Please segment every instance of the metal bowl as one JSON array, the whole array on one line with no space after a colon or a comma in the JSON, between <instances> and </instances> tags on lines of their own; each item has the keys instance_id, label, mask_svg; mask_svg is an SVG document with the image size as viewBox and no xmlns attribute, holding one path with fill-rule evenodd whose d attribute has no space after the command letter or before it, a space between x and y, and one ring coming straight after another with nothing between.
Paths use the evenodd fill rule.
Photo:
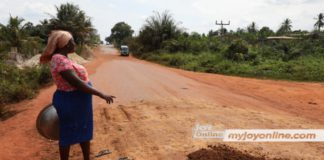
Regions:
<instances>
[{"instance_id":1,"label":"metal bowl","mask_svg":"<svg viewBox=\"0 0 324 160\"><path fill-rule=\"evenodd\" d=\"M36 121L36 127L39 133L44 137L48 139L54 140L58 140L59 138L59 120L55 107L51 104L50 104L44 108L39 114Z\"/></svg>"}]
</instances>

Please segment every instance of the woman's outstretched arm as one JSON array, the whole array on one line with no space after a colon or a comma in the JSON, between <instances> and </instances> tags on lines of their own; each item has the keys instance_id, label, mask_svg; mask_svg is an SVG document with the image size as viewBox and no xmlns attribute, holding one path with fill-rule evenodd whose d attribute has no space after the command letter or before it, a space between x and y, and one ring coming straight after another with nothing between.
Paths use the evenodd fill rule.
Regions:
<instances>
[{"instance_id":1,"label":"woman's outstretched arm","mask_svg":"<svg viewBox=\"0 0 324 160\"><path fill-rule=\"evenodd\" d=\"M114 96L103 94L103 93L88 85L77 76L75 72L71 69L69 70L65 70L60 72L60 74L64 80L65 80L72 86L82 91L90 94L95 95L105 100L108 104L113 103L113 98L117 98Z\"/></svg>"}]
</instances>

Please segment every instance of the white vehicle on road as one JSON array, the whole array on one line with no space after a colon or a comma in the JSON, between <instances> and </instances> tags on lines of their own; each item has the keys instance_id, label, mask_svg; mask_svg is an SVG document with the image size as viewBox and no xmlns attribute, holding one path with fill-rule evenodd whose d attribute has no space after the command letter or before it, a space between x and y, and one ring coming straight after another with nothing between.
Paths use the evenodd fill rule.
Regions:
<instances>
[{"instance_id":1,"label":"white vehicle on road","mask_svg":"<svg viewBox=\"0 0 324 160\"><path fill-rule=\"evenodd\" d=\"M121 45L121 49L120 50L121 56L129 56L129 50L128 46L124 45Z\"/></svg>"}]
</instances>

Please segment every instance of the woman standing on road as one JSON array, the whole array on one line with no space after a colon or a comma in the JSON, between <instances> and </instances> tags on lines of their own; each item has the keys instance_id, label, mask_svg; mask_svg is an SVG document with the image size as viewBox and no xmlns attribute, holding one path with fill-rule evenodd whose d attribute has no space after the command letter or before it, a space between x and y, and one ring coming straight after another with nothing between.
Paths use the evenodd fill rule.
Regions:
<instances>
[{"instance_id":1,"label":"woman standing on road","mask_svg":"<svg viewBox=\"0 0 324 160\"><path fill-rule=\"evenodd\" d=\"M92 95L98 96L105 100L108 104L113 103L114 96L107 95L100 92L93 88L89 80L87 71L84 67L73 62L66 56L75 51L75 43L73 37L68 31L57 30L51 32L48 39L48 43L45 50L40 59L40 63L45 64L49 62L52 76L57 87L57 89L53 97L53 104L56 109L59 119L60 134L59 137L59 148L61 160L68 160L69 156L70 145L79 143L83 153L84 160L90 160L90 141L93 136L93 125L92 102Z\"/></svg>"}]
</instances>

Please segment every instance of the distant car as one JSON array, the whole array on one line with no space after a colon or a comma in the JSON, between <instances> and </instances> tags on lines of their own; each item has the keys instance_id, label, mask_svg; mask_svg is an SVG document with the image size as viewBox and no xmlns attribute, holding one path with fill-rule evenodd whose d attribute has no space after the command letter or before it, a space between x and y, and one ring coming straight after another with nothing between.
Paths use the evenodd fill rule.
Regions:
<instances>
[{"instance_id":1,"label":"distant car","mask_svg":"<svg viewBox=\"0 0 324 160\"><path fill-rule=\"evenodd\" d=\"M128 46L124 45L122 45L121 48L120 53L121 51L121 56L129 56L129 50Z\"/></svg>"}]
</instances>

